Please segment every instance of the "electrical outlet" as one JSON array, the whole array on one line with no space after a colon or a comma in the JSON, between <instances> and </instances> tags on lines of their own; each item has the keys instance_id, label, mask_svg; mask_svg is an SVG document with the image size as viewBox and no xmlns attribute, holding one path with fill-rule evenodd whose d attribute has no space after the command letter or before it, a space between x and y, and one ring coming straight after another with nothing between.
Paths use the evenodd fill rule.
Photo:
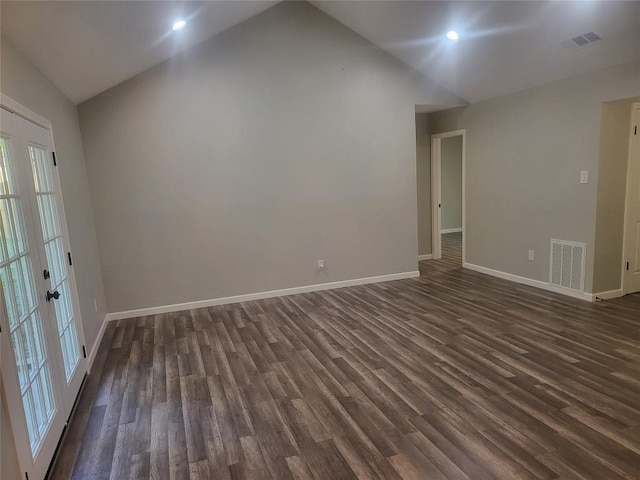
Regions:
<instances>
[{"instance_id":1,"label":"electrical outlet","mask_svg":"<svg viewBox=\"0 0 640 480\"><path fill-rule=\"evenodd\" d=\"M325 269L325 262L323 259L319 259L317 263L317 270L320 271L324 271Z\"/></svg>"},{"instance_id":2,"label":"electrical outlet","mask_svg":"<svg viewBox=\"0 0 640 480\"><path fill-rule=\"evenodd\" d=\"M530 261L534 261L534 250L529 250L528 253L528 260Z\"/></svg>"}]
</instances>

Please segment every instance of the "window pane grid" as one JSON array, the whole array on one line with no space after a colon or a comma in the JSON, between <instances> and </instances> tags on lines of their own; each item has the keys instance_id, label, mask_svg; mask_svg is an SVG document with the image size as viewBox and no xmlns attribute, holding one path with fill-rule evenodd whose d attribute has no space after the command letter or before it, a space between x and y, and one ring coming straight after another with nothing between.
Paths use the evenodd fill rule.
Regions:
<instances>
[{"instance_id":1,"label":"window pane grid","mask_svg":"<svg viewBox=\"0 0 640 480\"><path fill-rule=\"evenodd\" d=\"M41 441L53 415L54 411L50 395L44 391L43 384L49 384L48 379L43 369L43 375L38 376L38 381L33 383L30 388L22 393L22 397L32 452L35 452Z\"/></svg>"},{"instance_id":2,"label":"window pane grid","mask_svg":"<svg viewBox=\"0 0 640 480\"><path fill-rule=\"evenodd\" d=\"M52 184L48 160L48 151L41 147L34 145L29 145L29 152L31 160L33 172L34 172L34 182L37 192L52 191Z\"/></svg>"},{"instance_id":3,"label":"window pane grid","mask_svg":"<svg viewBox=\"0 0 640 480\"><path fill-rule=\"evenodd\" d=\"M60 337L60 341L65 359L65 373L68 381L80 358L78 354L79 350L77 339L77 334L74 321L73 323L71 318L64 331Z\"/></svg>"},{"instance_id":4,"label":"window pane grid","mask_svg":"<svg viewBox=\"0 0 640 480\"><path fill-rule=\"evenodd\" d=\"M43 425L46 419L46 415L44 410L44 406L43 395L38 376L38 379L32 381L31 386L32 395L34 399L34 407L37 425Z\"/></svg>"},{"instance_id":5,"label":"window pane grid","mask_svg":"<svg viewBox=\"0 0 640 480\"><path fill-rule=\"evenodd\" d=\"M37 194L37 199L44 239L46 241L50 240L59 235L59 226L57 221L57 210L55 202L55 198L53 194Z\"/></svg>"},{"instance_id":6,"label":"window pane grid","mask_svg":"<svg viewBox=\"0 0 640 480\"><path fill-rule=\"evenodd\" d=\"M17 313L17 307L15 304L15 295L13 290L13 286L10 280L9 269L8 265L0 268L0 279L5 296L5 302L9 319L10 330L19 324L19 317Z\"/></svg>"},{"instance_id":7,"label":"window pane grid","mask_svg":"<svg viewBox=\"0 0 640 480\"><path fill-rule=\"evenodd\" d=\"M54 291L63 282L66 280L66 265L63 264L65 258L62 246L62 240L61 236L58 236L45 243L45 251L49 268L51 281Z\"/></svg>"},{"instance_id":8,"label":"window pane grid","mask_svg":"<svg viewBox=\"0 0 640 480\"><path fill-rule=\"evenodd\" d=\"M5 294L9 323L10 337L18 375L18 382L23 403L32 454L36 451L55 411L55 404L52 391L53 387L41 318L39 314L32 264L26 237L26 224L22 208L22 199L18 194L15 164L10 157L6 138L0 138L0 283Z\"/></svg>"},{"instance_id":9,"label":"window pane grid","mask_svg":"<svg viewBox=\"0 0 640 480\"><path fill-rule=\"evenodd\" d=\"M35 410L33 404L33 399L31 390L28 390L23 393L23 403L27 424L28 430L32 451L33 452L39 443L40 437L38 430L35 425Z\"/></svg>"},{"instance_id":10,"label":"window pane grid","mask_svg":"<svg viewBox=\"0 0 640 480\"><path fill-rule=\"evenodd\" d=\"M45 251L50 277L51 291L59 291L60 297L53 303L66 376L68 381L80 359L80 352L76 326L71 303L70 291L62 237L54 188L52 168L47 149L30 144L29 151L36 194L41 227L44 240Z\"/></svg>"},{"instance_id":11,"label":"window pane grid","mask_svg":"<svg viewBox=\"0 0 640 480\"><path fill-rule=\"evenodd\" d=\"M23 348L23 342L21 329L17 328L11 335L13 344L19 383L21 390L25 390L28 385L27 375L28 369L26 355Z\"/></svg>"},{"instance_id":12,"label":"window pane grid","mask_svg":"<svg viewBox=\"0 0 640 480\"><path fill-rule=\"evenodd\" d=\"M53 408L54 404L53 403L52 393L50 390L46 390L44 396L46 408L47 412L53 413ZM45 368L40 368L40 378L43 385L46 385L50 383L47 377L47 372L49 371Z\"/></svg>"},{"instance_id":13,"label":"window pane grid","mask_svg":"<svg viewBox=\"0 0 640 480\"><path fill-rule=\"evenodd\" d=\"M9 255L9 242L13 240L9 238L9 235L5 235L5 230L2 226L2 224L0 221L0 234L2 234L2 239L3 241L0 250L3 254L3 258L0 261L0 265L5 265L24 256L29 255L30 251L25 248L14 251L12 248L12 253L13 254ZM4 218L4 214L0 209L0 214Z\"/></svg>"},{"instance_id":14,"label":"window pane grid","mask_svg":"<svg viewBox=\"0 0 640 480\"><path fill-rule=\"evenodd\" d=\"M20 318L24 318L28 313L28 306L25 281L20 262L13 262L9 264L9 269L14 290L18 316Z\"/></svg>"},{"instance_id":15,"label":"window pane grid","mask_svg":"<svg viewBox=\"0 0 640 480\"><path fill-rule=\"evenodd\" d=\"M19 321L12 326L10 326L10 331L14 331L21 326L24 322L26 320L34 313L36 312L37 308L37 306L30 310L28 314L21 318L20 317Z\"/></svg>"},{"instance_id":16,"label":"window pane grid","mask_svg":"<svg viewBox=\"0 0 640 480\"><path fill-rule=\"evenodd\" d=\"M11 332L12 344L13 344L19 383L21 391L26 390L41 368L45 365L46 361L45 351L42 344L42 333L39 328L39 323L35 314L33 316L35 320L33 323L25 322L18 324ZM37 330L33 331L34 326ZM38 341L34 340L37 336ZM35 352L33 350L35 345Z\"/></svg>"},{"instance_id":17,"label":"window pane grid","mask_svg":"<svg viewBox=\"0 0 640 480\"><path fill-rule=\"evenodd\" d=\"M44 361L31 380L21 391L32 451L35 452L49 424L54 412L54 406L50 387L51 383L48 374L48 370Z\"/></svg>"},{"instance_id":18,"label":"window pane grid","mask_svg":"<svg viewBox=\"0 0 640 480\"><path fill-rule=\"evenodd\" d=\"M29 310L36 306L36 301L34 295L35 290L33 280L31 277L31 271L28 258L25 254L18 259L18 262L22 271L25 284L25 293L27 301L26 305Z\"/></svg>"},{"instance_id":19,"label":"window pane grid","mask_svg":"<svg viewBox=\"0 0 640 480\"><path fill-rule=\"evenodd\" d=\"M27 248L22 229L18 229L15 225L24 225L19 197L13 197L9 198L0 198L0 216L2 220L2 233L5 249L3 255L6 260L17 256L25 252Z\"/></svg>"},{"instance_id":20,"label":"window pane grid","mask_svg":"<svg viewBox=\"0 0 640 480\"><path fill-rule=\"evenodd\" d=\"M28 258L26 254L22 254L20 257L0 267L0 282L4 290L10 329L13 329L31 315L38 306L33 294L31 271Z\"/></svg>"},{"instance_id":21,"label":"window pane grid","mask_svg":"<svg viewBox=\"0 0 640 480\"><path fill-rule=\"evenodd\" d=\"M27 321L22 324L23 334L26 338L25 345L29 345L25 350L27 351L29 356L27 359L31 361L30 376L29 381L32 382L38 373L39 368L42 366L43 360L36 346L35 333L32 328L33 324Z\"/></svg>"},{"instance_id":22,"label":"window pane grid","mask_svg":"<svg viewBox=\"0 0 640 480\"><path fill-rule=\"evenodd\" d=\"M14 178L9 161L9 156L7 139L3 137L0 140L0 195L6 195L16 193Z\"/></svg>"}]
</instances>

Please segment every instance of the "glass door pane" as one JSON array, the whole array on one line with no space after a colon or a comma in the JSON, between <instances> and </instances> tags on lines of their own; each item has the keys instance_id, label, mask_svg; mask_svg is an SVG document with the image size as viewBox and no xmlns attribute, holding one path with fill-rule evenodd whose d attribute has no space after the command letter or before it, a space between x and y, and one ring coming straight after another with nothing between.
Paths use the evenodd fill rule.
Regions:
<instances>
[{"instance_id":1,"label":"glass door pane","mask_svg":"<svg viewBox=\"0 0 640 480\"><path fill-rule=\"evenodd\" d=\"M37 451L52 420L56 409L55 405L49 355L46 344L40 300L35 293L35 288L32 252L27 237L24 215L24 198L19 194L17 171L17 166L10 153L7 137L0 137L0 277L6 304L10 331L9 334L16 362L19 388L25 414L32 456Z\"/></svg>"},{"instance_id":2,"label":"glass door pane","mask_svg":"<svg viewBox=\"0 0 640 480\"><path fill-rule=\"evenodd\" d=\"M49 268L51 291L60 293L59 298L53 302L57 324L57 330L61 348L64 367L67 383L71 378L73 373L81 358L76 325L68 276L60 221L57 209L54 184L51 171L52 165L49 155L48 149L30 143L28 147L44 243L47 264Z\"/></svg>"}]
</instances>

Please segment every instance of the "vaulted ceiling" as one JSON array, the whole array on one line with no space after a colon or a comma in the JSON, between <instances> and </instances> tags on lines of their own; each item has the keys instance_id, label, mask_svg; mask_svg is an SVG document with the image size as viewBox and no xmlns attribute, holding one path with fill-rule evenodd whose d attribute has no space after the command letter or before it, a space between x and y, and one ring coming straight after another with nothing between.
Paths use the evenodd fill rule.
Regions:
<instances>
[{"instance_id":1,"label":"vaulted ceiling","mask_svg":"<svg viewBox=\"0 0 640 480\"><path fill-rule=\"evenodd\" d=\"M640 2L596 1L510 1L362 2L358 1L336 2L328 1L313 3L350 28L397 57L462 98L472 103L481 100L640 59ZM566 46L566 41L588 32L596 32L602 41L584 47ZM462 38L454 43L446 39L445 34L450 29L456 30Z\"/></svg>"},{"instance_id":2,"label":"vaulted ceiling","mask_svg":"<svg viewBox=\"0 0 640 480\"><path fill-rule=\"evenodd\" d=\"M511 92L640 59L640 1L473 1L469 2L341 1L314 1L313 4L337 20L467 101L474 102ZM1 1L1 32L74 102L79 103L210 37L260 13L278 2L274 1L217 1L213 2L135 1L88 1L78 2L56 1ZM595 32L603 40L581 47L576 46L569 39L588 32ZM188 20L188 26L178 32L172 32L170 23L179 16ZM461 38L456 42L448 41L444 35L450 29L458 30Z\"/></svg>"}]
</instances>

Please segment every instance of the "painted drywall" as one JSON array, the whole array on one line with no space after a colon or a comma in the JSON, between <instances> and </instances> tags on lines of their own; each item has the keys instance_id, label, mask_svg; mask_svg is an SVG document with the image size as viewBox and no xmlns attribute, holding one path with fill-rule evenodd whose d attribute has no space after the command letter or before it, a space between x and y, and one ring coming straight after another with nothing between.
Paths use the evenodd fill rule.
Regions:
<instances>
[{"instance_id":1,"label":"painted drywall","mask_svg":"<svg viewBox=\"0 0 640 480\"><path fill-rule=\"evenodd\" d=\"M1 383L1 371L0 374L0 479L5 480L17 480L22 478L20 471L16 448L11 428L4 389Z\"/></svg>"},{"instance_id":2,"label":"painted drywall","mask_svg":"<svg viewBox=\"0 0 640 480\"><path fill-rule=\"evenodd\" d=\"M632 105L634 100L640 102L640 98L604 103L602 107L600 138L595 245L593 291L597 293L620 289L621 285L625 204L630 126Z\"/></svg>"},{"instance_id":3,"label":"painted drywall","mask_svg":"<svg viewBox=\"0 0 640 480\"><path fill-rule=\"evenodd\" d=\"M418 248L416 172L415 104L460 104L463 102L306 2L284 2L242 24L79 105L79 113L100 248L108 310L112 312L417 270ZM326 271L317 272L317 259L325 259Z\"/></svg>"},{"instance_id":4,"label":"painted drywall","mask_svg":"<svg viewBox=\"0 0 640 480\"><path fill-rule=\"evenodd\" d=\"M636 62L549 84L475 104L452 111L432 114L432 133L466 128L467 132L466 258L469 263L537 280L548 282L550 239L554 238L587 243L585 291L592 292L593 281L601 110L602 103L640 95L640 63ZM579 184L580 170L589 170L589 184ZM527 261L528 249L535 250L535 262Z\"/></svg>"},{"instance_id":5,"label":"painted drywall","mask_svg":"<svg viewBox=\"0 0 640 480\"><path fill-rule=\"evenodd\" d=\"M462 228L462 136L442 138L441 143L441 197L442 201L441 216L441 230L457 229Z\"/></svg>"},{"instance_id":6,"label":"painted drywall","mask_svg":"<svg viewBox=\"0 0 640 480\"><path fill-rule=\"evenodd\" d=\"M416 125L416 167L417 189L418 233L418 251L419 255L427 255L432 253L432 204L431 181L431 137L429 121L430 115L427 113L417 113L415 117Z\"/></svg>"},{"instance_id":7,"label":"painted drywall","mask_svg":"<svg viewBox=\"0 0 640 480\"><path fill-rule=\"evenodd\" d=\"M65 209L74 263L73 268L77 282L83 327L87 350L91 350L106 314L105 301L92 208L76 107L13 46L10 41L3 36L1 40L0 73L0 91L29 109L52 122L52 126ZM94 297L97 301L98 311L94 311Z\"/></svg>"}]
</instances>

